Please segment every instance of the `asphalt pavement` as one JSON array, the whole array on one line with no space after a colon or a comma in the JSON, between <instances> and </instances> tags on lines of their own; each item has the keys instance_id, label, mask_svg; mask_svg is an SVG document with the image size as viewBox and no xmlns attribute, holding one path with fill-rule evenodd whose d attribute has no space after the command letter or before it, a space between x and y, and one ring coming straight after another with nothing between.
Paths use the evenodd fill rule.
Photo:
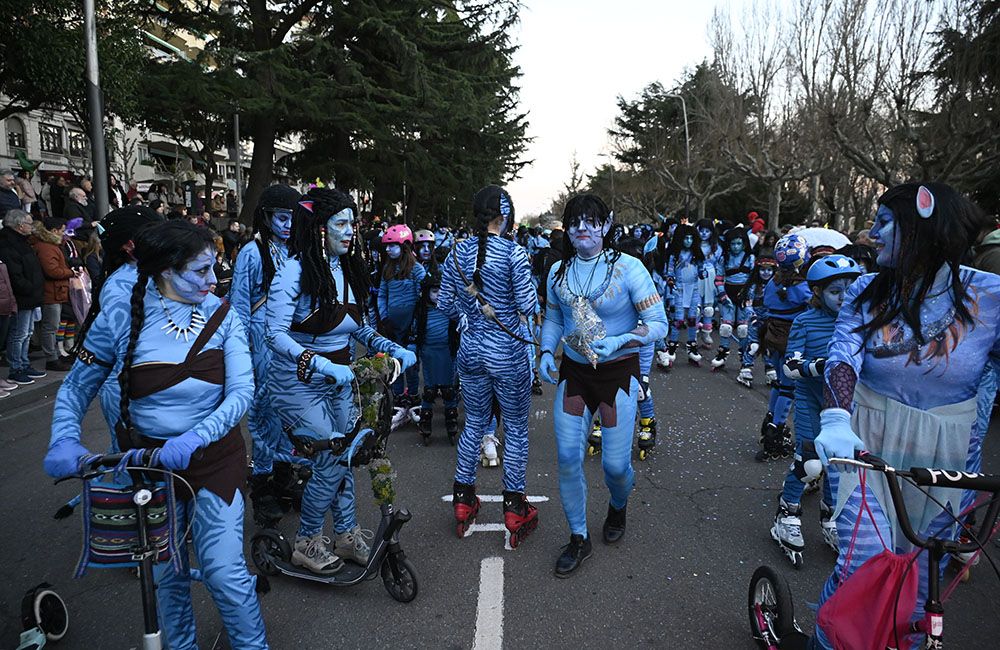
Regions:
<instances>
[{"instance_id":1,"label":"asphalt pavement","mask_svg":"<svg viewBox=\"0 0 1000 650\"><path fill-rule=\"evenodd\" d=\"M459 540L454 534L450 496L456 450L448 444L439 405L431 447L423 447L412 423L390 438L390 455L397 472L397 504L414 514L400 538L418 574L420 593L411 604L392 601L377 579L346 590L280 577L271 579L272 591L261 598L271 648L517 648L578 649L582 647L751 648L746 607L748 579L757 565L768 564L781 569L792 587L797 617L806 631L813 629L811 607L836 558L819 536L817 494L804 498L805 568L795 571L768 536L786 463L755 464L756 436L766 406L766 388L743 389L735 381L735 366L723 374L679 364L669 375L654 370L653 389L660 431L656 454L644 463L635 459L636 488L629 505L627 535L620 545L609 548L598 540L608 501L599 456L585 460L589 486L589 524L594 543L594 556L570 579L556 579L551 570L569 534L559 502L550 385L531 404L528 494L539 500L540 526L516 551L505 550L503 532L485 529ZM55 486L40 467L49 436L53 390L0 415L0 648L16 647L22 593L42 580L52 583L69 605L70 633L53 648L114 650L139 647L142 632L138 581L127 572L91 570L82 580L71 578L80 549L81 515L57 522L51 515L79 489L70 482ZM945 638L951 648L988 648L1000 637L1000 580L984 561L946 606ZM193 588L200 640L207 649L223 628L204 586ZM356 475L361 525L375 529L378 520L365 471ZM106 447L107 433L96 403L84 423L84 442L95 451ZM501 494L501 470L479 468L479 495ZM984 471L1000 472L1000 446L995 425L986 442ZM501 504L484 502L479 523L502 523ZM290 514L281 526L288 537L294 535L296 521ZM247 516L247 542L254 526Z\"/></svg>"}]
</instances>

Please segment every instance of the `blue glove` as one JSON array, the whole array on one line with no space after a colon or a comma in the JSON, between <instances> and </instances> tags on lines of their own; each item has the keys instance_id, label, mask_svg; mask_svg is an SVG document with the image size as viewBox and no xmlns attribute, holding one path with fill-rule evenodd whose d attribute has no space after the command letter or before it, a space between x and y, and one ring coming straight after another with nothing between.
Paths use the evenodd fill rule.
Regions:
<instances>
[{"instance_id":1,"label":"blue glove","mask_svg":"<svg viewBox=\"0 0 1000 650\"><path fill-rule=\"evenodd\" d=\"M854 458L855 451L864 449L864 444L851 428L850 420L852 415L844 409L834 408L829 408L821 411L820 418L821 430L815 441L816 452L825 468L829 465L829 458ZM838 465L838 471L856 471L856 468L850 465Z\"/></svg>"},{"instance_id":2,"label":"blue glove","mask_svg":"<svg viewBox=\"0 0 1000 650\"><path fill-rule=\"evenodd\" d=\"M558 382L554 377L557 370L556 362L552 353L547 352L542 354L539 364L539 374L542 379L547 382L554 385Z\"/></svg>"},{"instance_id":3,"label":"blue glove","mask_svg":"<svg viewBox=\"0 0 1000 650\"><path fill-rule=\"evenodd\" d=\"M159 463L163 468L174 471L186 469L189 465L193 454L205 445L204 441L195 431L189 431L179 436L168 439L161 449L158 457Z\"/></svg>"},{"instance_id":4,"label":"blue glove","mask_svg":"<svg viewBox=\"0 0 1000 650\"><path fill-rule=\"evenodd\" d=\"M416 364L417 360L416 356L414 352L404 348L399 348L393 356L401 362L401 372L405 372L409 368Z\"/></svg>"},{"instance_id":5,"label":"blue glove","mask_svg":"<svg viewBox=\"0 0 1000 650\"><path fill-rule=\"evenodd\" d=\"M78 439L69 437L57 440L49 449L43 461L43 467L46 473L54 478L61 478L79 473L79 465L82 457L90 455L89 451L81 445Z\"/></svg>"},{"instance_id":6,"label":"blue glove","mask_svg":"<svg viewBox=\"0 0 1000 650\"><path fill-rule=\"evenodd\" d=\"M591 349L598 355L598 361L604 361L622 347L627 341L626 336L613 336L593 341L590 345Z\"/></svg>"},{"instance_id":7,"label":"blue glove","mask_svg":"<svg viewBox=\"0 0 1000 650\"><path fill-rule=\"evenodd\" d=\"M334 385L349 385L354 379L354 374L350 367L344 365L336 364L323 357L317 355L312 358L311 362L315 371L324 377L330 379Z\"/></svg>"}]
</instances>

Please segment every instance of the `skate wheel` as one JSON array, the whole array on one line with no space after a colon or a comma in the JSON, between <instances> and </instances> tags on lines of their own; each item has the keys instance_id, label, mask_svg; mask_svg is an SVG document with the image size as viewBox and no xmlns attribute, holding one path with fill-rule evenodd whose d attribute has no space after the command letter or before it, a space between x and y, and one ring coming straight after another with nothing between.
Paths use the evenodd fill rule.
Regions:
<instances>
[{"instance_id":1,"label":"skate wheel","mask_svg":"<svg viewBox=\"0 0 1000 650\"><path fill-rule=\"evenodd\" d=\"M398 558L390 554L383 561L380 571L384 586L390 596L399 602L408 603L415 599L418 592L418 583L414 566L404 557Z\"/></svg>"},{"instance_id":2,"label":"skate wheel","mask_svg":"<svg viewBox=\"0 0 1000 650\"><path fill-rule=\"evenodd\" d=\"M592 445L590 445L587 452L589 456L593 456L597 455L598 452L599 454L599 448Z\"/></svg>"},{"instance_id":3,"label":"skate wheel","mask_svg":"<svg viewBox=\"0 0 1000 650\"><path fill-rule=\"evenodd\" d=\"M794 618L793 603L787 581L769 566L761 566L754 573L750 582L748 596L748 614L752 635L759 647L765 649L778 646L783 638L795 635L798 631Z\"/></svg>"},{"instance_id":4,"label":"skate wheel","mask_svg":"<svg viewBox=\"0 0 1000 650\"><path fill-rule=\"evenodd\" d=\"M68 631L69 617L68 609L63 600L51 587L48 583L41 583L26 593L22 601L22 623L25 631L36 627L43 632L47 641L56 642L62 639Z\"/></svg>"},{"instance_id":5,"label":"skate wheel","mask_svg":"<svg viewBox=\"0 0 1000 650\"><path fill-rule=\"evenodd\" d=\"M251 559L259 572L268 576L277 576L280 572L275 561L289 562L292 554L291 546L287 540L279 531L272 529L265 529L253 536L251 543Z\"/></svg>"},{"instance_id":6,"label":"skate wheel","mask_svg":"<svg viewBox=\"0 0 1000 650\"><path fill-rule=\"evenodd\" d=\"M638 454L639 460L645 460L648 456L648 454L646 450L642 449L640 449Z\"/></svg>"}]
</instances>

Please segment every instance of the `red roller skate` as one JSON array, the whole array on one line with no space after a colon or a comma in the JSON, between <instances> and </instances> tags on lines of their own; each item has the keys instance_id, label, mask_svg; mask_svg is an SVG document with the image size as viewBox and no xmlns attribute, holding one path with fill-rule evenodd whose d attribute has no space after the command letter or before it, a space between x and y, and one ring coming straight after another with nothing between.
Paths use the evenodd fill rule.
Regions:
<instances>
[{"instance_id":1,"label":"red roller skate","mask_svg":"<svg viewBox=\"0 0 1000 650\"><path fill-rule=\"evenodd\" d=\"M529 504L523 492L503 491L503 503L505 526L510 533L510 546L516 548L538 526L538 519L537 508Z\"/></svg>"},{"instance_id":2,"label":"red roller skate","mask_svg":"<svg viewBox=\"0 0 1000 650\"><path fill-rule=\"evenodd\" d=\"M475 493L475 485L463 484L455 481L453 488L453 503L456 522L456 533L459 538L463 538L470 527L475 520L480 508L480 500Z\"/></svg>"}]
</instances>

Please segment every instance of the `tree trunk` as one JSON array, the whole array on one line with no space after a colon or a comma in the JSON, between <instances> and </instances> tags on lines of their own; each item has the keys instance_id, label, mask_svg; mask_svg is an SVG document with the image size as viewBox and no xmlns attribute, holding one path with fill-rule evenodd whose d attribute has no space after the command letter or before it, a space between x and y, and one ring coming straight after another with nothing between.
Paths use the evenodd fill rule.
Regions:
<instances>
[{"instance_id":1,"label":"tree trunk","mask_svg":"<svg viewBox=\"0 0 1000 650\"><path fill-rule=\"evenodd\" d=\"M699 220L705 218L706 218L707 208L707 196L698 197L697 216Z\"/></svg>"},{"instance_id":2,"label":"tree trunk","mask_svg":"<svg viewBox=\"0 0 1000 650\"><path fill-rule=\"evenodd\" d=\"M820 197L820 179L819 175L813 175L810 179L810 211L811 219L823 222L826 221L821 218Z\"/></svg>"},{"instance_id":3,"label":"tree trunk","mask_svg":"<svg viewBox=\"0 0 1000 650\"><path fill-rule=\"evenodd\" d=\"M780 211L781 201L782 181L778 180L773 180L769 182L768 189L769 198L768 200L769 212L768 229L774 232L778 232L780 228Z\"/></svg>"},{"instance_id":4,"label":"tree trunk","mask_svg":"<svg viewBox=\"0 0 1000 650\"><path fill-rule=\"evenodd\" d=\"M251 136L254 146L247 186L242 205L240 216L240 221L247 224L252 223L253 214L262 191L270 185L273 177L274 142L276 131L276 120L269 116L261 116L254 120Z\"/></svg>"}]
</instances>

